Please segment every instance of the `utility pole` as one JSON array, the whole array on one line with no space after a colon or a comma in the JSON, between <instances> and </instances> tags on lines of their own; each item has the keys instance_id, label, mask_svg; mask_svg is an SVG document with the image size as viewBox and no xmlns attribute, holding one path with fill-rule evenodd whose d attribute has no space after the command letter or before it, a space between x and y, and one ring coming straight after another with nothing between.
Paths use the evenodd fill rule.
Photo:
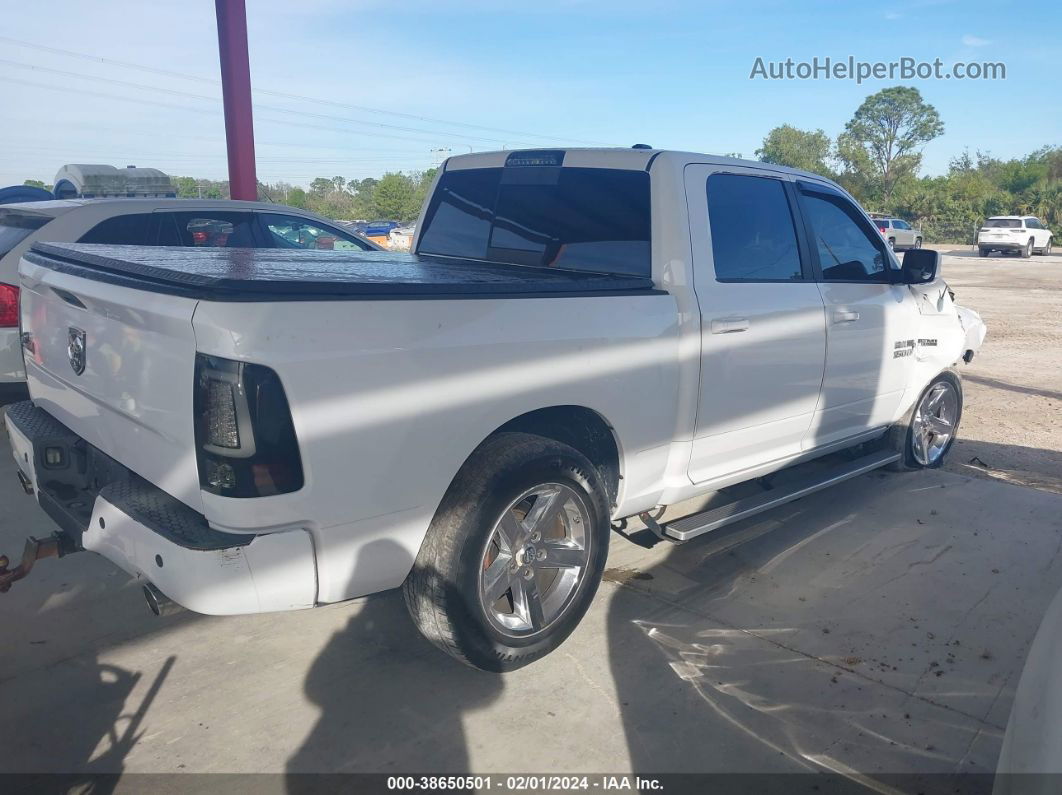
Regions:
<instances>
[{"instance_id":1,"label":"utility pole","mask_svg":"<svg viewBox=\"0 0 1062 795\"><path fill-rule=\"evenodd\" d=\"M257 200L257 192L250 77L248 51L245 0L215 0L227 149L230 199Z\"/></svg>"}]
</instances>

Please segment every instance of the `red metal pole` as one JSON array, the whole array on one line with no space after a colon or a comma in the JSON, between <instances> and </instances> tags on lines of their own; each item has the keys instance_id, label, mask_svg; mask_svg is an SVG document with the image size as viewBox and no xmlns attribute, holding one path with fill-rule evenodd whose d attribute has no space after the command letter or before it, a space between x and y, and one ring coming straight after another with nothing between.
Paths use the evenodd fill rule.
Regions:
<instances>
[{"instance_id":1,"label":"red metal pole","mask_svg":"<svg viewBox=\"0 0 1062 795\"><path fill-rule=\"evenodd\" d=\"M230 195L232 199L257 200L257 191L250 78L245 0L215 0L226 133Z\"/></svg>"}]
</instances>

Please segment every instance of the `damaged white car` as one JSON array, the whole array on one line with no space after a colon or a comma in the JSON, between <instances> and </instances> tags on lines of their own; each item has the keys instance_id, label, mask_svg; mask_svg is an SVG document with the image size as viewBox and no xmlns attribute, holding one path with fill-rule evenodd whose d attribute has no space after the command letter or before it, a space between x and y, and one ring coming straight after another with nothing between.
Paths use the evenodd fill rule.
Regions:
<instances>
[{"instance_id":1,"label":"damaged white car","mask_svg":"<svg viewBox=\"0 0 1062 795\"><path fill-rule=\"evenodd\" d=\"M7 588L41 557L84 549L103 555L140 581L156 610L170 600L200 613L225 614L309 608L403 585L414 622L441 649L472 666L498 671L522 666L557 648L583 617L602 577L612 524L639 515L662 538L679 543L880 466L910 469L939 466L957 434L964 398L955 366L979 348L985 329L975 313L956 307L933 250L909 250L900 263L857 202L828 179L762 163L638 147L481 153L449 159L441 169L418 222L412 254L207 250L38 244L21 259L21 329L31 400L9 407L6 422L24 486L62 529L54 538L29 541L22 563L0 575ZM759 494L663 525L654 522L657 508L774 473L843 449L855 452L810 478L777 478Z\"/></svg>"}]
</instances>

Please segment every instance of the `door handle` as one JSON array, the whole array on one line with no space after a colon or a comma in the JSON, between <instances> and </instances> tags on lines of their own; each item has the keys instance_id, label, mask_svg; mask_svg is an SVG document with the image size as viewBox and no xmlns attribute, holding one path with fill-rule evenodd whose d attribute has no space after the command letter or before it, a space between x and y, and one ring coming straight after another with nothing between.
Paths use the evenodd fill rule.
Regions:
<instances>
[{"instance_id":1,"label":"door handle","mask_svg":"<svg viewBox=\"0 0 1062 795\"><path fill-rule=\"evenodd\" d=\"M710 332L713 334L724 334L742 332L748 330L749 326L749 321L747 318L735 317L712 319L710 323Z\"/></svg>"},{"instance_id":2,"label":"door handle","mask_svg":"<svg viewBox=\"0 0 1062 795\"><path fill-rule=\"evenodd\" d=\"M859 312L848 310L842 310L834 312L833 316L833 323L840 323L853 322L858 320L860 316Z\"/></svg>"}]
</instances>

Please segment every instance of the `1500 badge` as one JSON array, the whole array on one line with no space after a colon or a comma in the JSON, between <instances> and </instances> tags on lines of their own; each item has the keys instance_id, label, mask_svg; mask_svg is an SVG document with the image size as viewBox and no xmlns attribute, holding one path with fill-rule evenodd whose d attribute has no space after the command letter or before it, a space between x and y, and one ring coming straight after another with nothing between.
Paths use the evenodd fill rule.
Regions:
<instances>
[{"instance_id":1,"label":"1500 badge","mask_svg":"<svg viewBox=\"0 0 1062 795\"><path fill-rule=\"evenodd\" d=\"M916 340L899 340L894 343L894 347L893 358L903 358L911 355L917 346L922 347L937 347L937 339L933 338L920 338Z\"/></svg>"}]
</instances>

